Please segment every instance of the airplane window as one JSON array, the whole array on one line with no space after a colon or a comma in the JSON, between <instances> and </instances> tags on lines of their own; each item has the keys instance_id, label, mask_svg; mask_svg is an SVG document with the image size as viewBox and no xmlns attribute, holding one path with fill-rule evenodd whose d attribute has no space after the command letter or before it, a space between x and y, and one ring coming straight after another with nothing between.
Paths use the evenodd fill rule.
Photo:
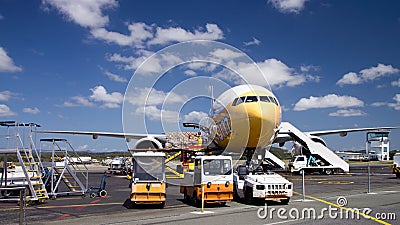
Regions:
<instances>
[{"instance_id":1,"label":"airplane window","mask_svg":"<svg viewBox=\"0 0 400 225\"><path fill-rule=\"evenodd\" d=\"M258 100L257 96L247 96L245 103L246 101L246 103L251 102L257 102Z\"/></svg>"},{"instance_id":2,"label":"airplane window","mask_svg":"<svg viewBox=\"0 0 400 225\"><path fill-rule=\"evenodd\" d=\"M235 98L232 104L232 106L236 106L237 104L238 98Z\"/></svg>"},{"instance_id":3,"label":"airplane window","mask_svg":"<svg viewBox=\"0 0 400 225\"><path fill-rule=\"evenodd\" d=\"M260 96L260 101L266 102L270 102L270 98L269 100L268 96Z\"/></svg>"},{"instance_id":4,"label":"airplane window","mask_svg":"<svg viewBox=\"0 0 400 225\"><path fill-rule=\"evenodd\" d=\"M241 98L237 98L233 101L232 106L235 106L240 104L244 102L245 98L246 97L239 97Z\"/></svg>"}]
</instances>

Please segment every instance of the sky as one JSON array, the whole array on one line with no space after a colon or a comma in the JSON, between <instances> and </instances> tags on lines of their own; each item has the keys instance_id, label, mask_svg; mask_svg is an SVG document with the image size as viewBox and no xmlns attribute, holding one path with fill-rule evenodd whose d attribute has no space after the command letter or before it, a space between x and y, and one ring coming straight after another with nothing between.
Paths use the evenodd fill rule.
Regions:
<instances>
[{"instance_id":1,"label":"sky","mask_svg":"<svg viewBox=\"0 0 400 225\"><path fill-rule=\"evenodd\" d=\"M299 0L213 1L194 1L58 0L26 1L18 0L0 0L0 121L13 120L21 122L34 122L41 125L41 130L63 130L123 132L124 105L130 98L124 98L126 90L132 90L135 98L129 102L139 109L148 91L155 96L148 102L144 116L150 133L165 132L160 125L160 114L166 122L197 121L208 113L210 105L209 91L192 98L195 85L184 83L188 79L194 83L205 76L232 86L242 83L219 62L233 58L234 52L218 52L218 64L204 63L194 63L170 67L179 62L171 54L163 58L167 65L149 64L145 67L141 67L149 56L182 42L197 40L214 41L249 56L260 68L282 106L282 120L290 122L303 131L400 125L400 2L372 0L360 1ZM93 140L89 137L68 136L76 150L100 151L127 150L123 140L108 138ZM342 138L337 135L324 137L332 150L359 150L365 148L365 133L358 133ZM154 73L169 68L153 86L145 86L141 83L148 81L148 77L135 73L141 69L149 73ZM391 149L400 149L400 131L391 131ZM158 99L167 98L179 106L166 109ZM249 80L257 85L259 77L255 75ZM173 91L176 86L186 92Z\"/></svg>"}]
</instances>

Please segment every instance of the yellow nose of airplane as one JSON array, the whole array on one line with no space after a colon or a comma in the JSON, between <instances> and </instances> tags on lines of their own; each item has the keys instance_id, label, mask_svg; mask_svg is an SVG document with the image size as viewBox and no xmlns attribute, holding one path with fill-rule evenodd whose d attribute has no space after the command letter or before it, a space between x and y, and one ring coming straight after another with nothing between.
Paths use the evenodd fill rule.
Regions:
<instances>
[{"instance_id":1,"label":"yellow nose of airplane","mask_svg":"<svg viewBox=\"0 0 400 225\"><path fill-rule=\"evenodd\" d=\"M265 147L270 143L271 137L275 134L274 129L279 125L280 115L280 110L278 105L273 103L259 102L255 102L248 104L244 104L244 110L247 115L248 120L249 134L248 139L247 148Z\"/></svg>"}]
</instances>

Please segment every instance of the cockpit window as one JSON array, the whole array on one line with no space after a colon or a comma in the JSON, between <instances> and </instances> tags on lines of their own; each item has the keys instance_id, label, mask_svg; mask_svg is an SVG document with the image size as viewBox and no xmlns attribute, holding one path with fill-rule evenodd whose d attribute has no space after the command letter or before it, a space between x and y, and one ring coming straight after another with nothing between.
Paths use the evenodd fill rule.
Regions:
<instances>
[{"instance_id":1,"label":"cockpit window","mask_svg":"<svg viewBox=\"0 0 400 225\"><path fill-rule=\"evenodd\" d=\"M243 97L239 97L234 100L232 104L232 106L236 106L246 101L246 96L241 96Z\"/></svg>"},{"instance_id":2,"label":"cockpit window","mask_svg":"<svg viewBox=\"0 0 400 225\"><path fill-rule=\"evenodd\" d=\"M271 102L268 96L260 96L260 101L265 102Z\"/></svg>"},{"instance_id":3,"label":"cockpit window","mask_svg":"<svg viewBox=\"0 0 400 225\"><path fill-rule=\"evenodd\" d=\"M248 103L261 101L262 102L270 102L276 104L274 105L278 105L278 103L276 99L274 97L270 96L242 96L237 98L233 101L232 106L236 106L243 103Z\"/></svg>"},{"instance_id":4,"label":"cockpit window","mask_svg":"<svg viewBox=\"0 0 400 225\"><path fill-rule=\"evenodd\" d=\"M257 96L247 96L246 99L245 103L246 101L246 103L251 102L257 102L258 100Z\"/></svg>"},{"instance_id":5,"label":"cockpit window","mask_svg":"<svg viewBox=\"0 0 400 225\"><path fill-rule=\"evenodd\" d=\"M276 104L274 105L278 105L278 103L277 99L271 96L260 96L260 101L265 102L270 102Z\"/></svg>"}]
</instances>

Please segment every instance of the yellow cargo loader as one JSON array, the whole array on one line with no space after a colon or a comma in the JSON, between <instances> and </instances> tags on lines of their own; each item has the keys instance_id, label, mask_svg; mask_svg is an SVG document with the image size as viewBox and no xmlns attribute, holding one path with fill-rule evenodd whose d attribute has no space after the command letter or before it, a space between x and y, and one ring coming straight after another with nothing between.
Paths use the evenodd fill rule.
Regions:
<instances>
[{"instance_id":1,"label":"yellow cargo loader","mask_svg":"<svg viewBox=\"0 0 400 225\"><path fill-rule=\"evenodd\" d=\"M166 191L165 162L165 153L155 152L150 151L142 152L136 152L132 151L132 169L131 192L130 199L134 206L140 204L154 204L158 205L162 208L164 207L166 200Z\"/></svg>"}]
</instances>

